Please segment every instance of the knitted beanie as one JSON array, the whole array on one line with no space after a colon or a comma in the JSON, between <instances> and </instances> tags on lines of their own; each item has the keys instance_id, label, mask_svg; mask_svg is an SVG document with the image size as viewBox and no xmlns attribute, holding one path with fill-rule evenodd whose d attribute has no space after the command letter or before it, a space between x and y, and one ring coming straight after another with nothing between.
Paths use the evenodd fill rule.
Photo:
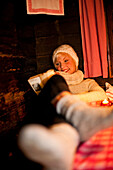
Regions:
<instances>
[{"instance_id":1,"label":"knitted beanie","mask_svg":"<svg viewBox=\"0 0 113 170\"><path fill-rule=\"evenodd\" d=\"M73 48L69 45L65 44L63 45L62 45L55 49L55 51L54 51L52 56L53 64L55 64L55 60L59 52L64 52L70 55L74 60L76 64L76 68L78 69L79 60L77 55Z\"/></svg>"}]
</instances>

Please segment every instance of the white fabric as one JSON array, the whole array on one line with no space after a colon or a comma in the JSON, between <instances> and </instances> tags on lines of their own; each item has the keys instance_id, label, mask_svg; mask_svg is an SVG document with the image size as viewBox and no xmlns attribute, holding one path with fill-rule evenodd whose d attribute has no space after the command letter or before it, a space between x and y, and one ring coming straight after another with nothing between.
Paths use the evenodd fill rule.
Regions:
<instances>
[{"instance_id":1,"label":"white fabric","mask_svg":"<svg viewBox=\"0 0 113 170\"><path fill-rule=\"evenodd\" d=\"M75 127L76 127L80 135L80 140L83 141L87 140L91 137L97 132L100 130L113 126L113 110L112 112L113 107L92 107L88 105L84 102L80 101L75 95L69 95L61 98L58 102L56 106L56 109L57 113L63 115L66 119L69 122Z\"/></svg>"},{"instance_id":2,"label":"white fabric","mask_svg":"<svg viewBox=\"0 0 113 170\"><path fill-rule=\"evenodd\" d=\"M43 14L58 15L64 15L64 0L26 0L27 8L27 14Z\"/></svg>"},{"instance_id":3,"label":"white fabric","mask_svg":"<svg viewBox=\"0 0 113 170\"><path fill-rule=\"evenodd\" d=\"M113 103L113 87L110 83L106 82L105 84L106 88L106 94L109 100L111 100Z\"/></svg>"},{"instance_id":4,"label":"white fabric","mask_svg":"<svg viewBox=\"0 0 113 170\"><path fill-rule=\"evenodd\" d=\"M26 157L33 161L42 165L44 169L53 170L70 170L72 169L74 156L79 143L79 135L77 131L77 130L67 123L57 123L59 124L55 124L49 128L47 128L41 125L35 124L28 125L23 127L20 132L19 134L18 141L18 145L19 147Z\"/></svg>"},{"instance_id":5,"label":"white fabric","mask_svg":"<svg viewBox=\"0 0 113 170\"><path fill-rule=\"evenodd\" d=\"M72 74L70 74L60 71L56 71L62 76L63 76L66 81L68 85L75 85L81 83L83 81L84 75L82 71L80 70L78 70Z\"/></svg>"},{"instance_id":6,"label":"white fabric","mask_svg":"<svg viewBox=\"0 0 113 170\"><path fill-rule=\"evenodd\" d=\"M63 97L58 101L58 102L56 106L57 113L59 114L63 113L62 114L66 112L67 112L67 108L69 108L72 104L73 106L73 102L74 104L78 101L80 101L80 99L75 95L67 95Z\"/></svg>"}]
</instances>

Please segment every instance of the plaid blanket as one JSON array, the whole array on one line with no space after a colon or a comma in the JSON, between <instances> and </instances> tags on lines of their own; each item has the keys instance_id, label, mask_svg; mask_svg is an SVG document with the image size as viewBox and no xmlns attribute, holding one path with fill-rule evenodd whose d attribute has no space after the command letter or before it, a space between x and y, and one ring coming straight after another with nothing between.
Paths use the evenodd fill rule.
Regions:
<instances>
[{"instance_id":1,"label":"plaid blanket","mask_svg":"<svg viewBox=\"0 0 113 170\"><path fill-rule=\"evenodd\" d=\"M78 150L75 156L73 170L113 170L113 127L106 129L101 131L96 134L89 140L81 145Z\"/></svg>"}]
</instances>

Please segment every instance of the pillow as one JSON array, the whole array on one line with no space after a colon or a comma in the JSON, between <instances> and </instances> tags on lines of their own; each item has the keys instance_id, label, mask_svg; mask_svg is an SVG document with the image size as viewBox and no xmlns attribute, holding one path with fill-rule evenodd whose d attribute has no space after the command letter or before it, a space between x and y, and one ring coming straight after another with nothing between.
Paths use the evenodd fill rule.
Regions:
<instances>
[{"instance_id":1,"label":"pillow","mask_svg":"<svg viewBox=\"0 0 113 170\"><path fill-rule=\"evenodd\" d=\"M106 94L109 100L113 101L113 87L110 83L106 82L105 84L106 88Z\"/></svg>"}]
</instances>

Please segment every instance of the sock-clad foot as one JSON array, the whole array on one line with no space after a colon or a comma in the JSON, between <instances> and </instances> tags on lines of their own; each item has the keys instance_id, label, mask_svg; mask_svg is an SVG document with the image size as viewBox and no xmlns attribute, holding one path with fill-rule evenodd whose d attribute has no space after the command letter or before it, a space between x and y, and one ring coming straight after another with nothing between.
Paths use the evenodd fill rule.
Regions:
<instances>
[{"instance_id":1,"label":"sock-clad foot","mask_svg":"<svg viewBox=\"0 0 113 170\"><path fill-rule=\"evenodd\" d=\"M19 135L18 142L19 147L22 151L26 157L35 162L42 164L46 169L51 170L70 170L72 169L74 156L76 149L79 143L79 137L78 133L75 128L74 128L70 125L66 123L62 123L54 125L49 129L41 125L28 125L22 128Z\"/></svg>"},{"instance_id":2,"label":"sock-clad foot","mask_svg":"<svg viewBox=\"0 0 113 170\"><path fill-rule=\"evenodd\" d=\"M64 91L70 92L68 91L70 91L68 86L65 80L62 76L55 74L57 75L53 75L47 82L39 95L44 99L42 100L46 100L47 102L51 102L52 98L53 99L59 94Z\"/></svg>"},{"instance_id":3,"label":"sock-clad foot","mask_svg":"<svg viewBox=\"0 0 113 170\"><path fill-rule=\"evenodd\" d=\"M113 126L113 106L109 107L94 107L90 106L84 102L80 101L77 97L76 95L70 95L62 97L57 103L56 106L57 113L63 115L67 121L71 123L78 131L80 136L80 140L82 141L86 141L96 133L99 131L109 127Z\"/></svg>"}]
</instances>

